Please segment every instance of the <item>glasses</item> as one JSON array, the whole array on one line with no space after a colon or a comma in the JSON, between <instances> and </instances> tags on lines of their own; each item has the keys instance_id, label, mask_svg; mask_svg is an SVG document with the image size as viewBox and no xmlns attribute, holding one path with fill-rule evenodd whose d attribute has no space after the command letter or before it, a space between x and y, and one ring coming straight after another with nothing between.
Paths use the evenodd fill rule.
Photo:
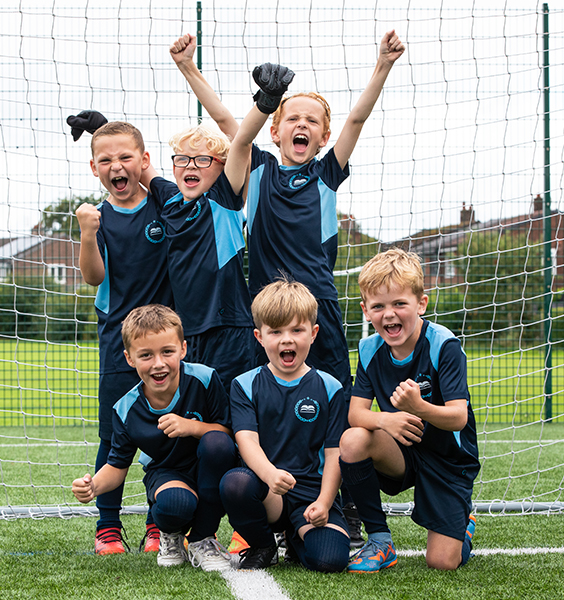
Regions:
<instances>
[{"instance_id":1,"label":"glasses","mask_svg":"<svg viewBox=\"0 0 564 600\"><path fill-rule=\"evenodd\" d=\"M185 168L189 166L192 161L197 168L209 168L214 160L222 165L226 164L224 162L215 157L205 155L201 155L193 157L190 156L177 154L178 155L172 155L173 166L180 168Z\"/></svg>"}]
</instances>

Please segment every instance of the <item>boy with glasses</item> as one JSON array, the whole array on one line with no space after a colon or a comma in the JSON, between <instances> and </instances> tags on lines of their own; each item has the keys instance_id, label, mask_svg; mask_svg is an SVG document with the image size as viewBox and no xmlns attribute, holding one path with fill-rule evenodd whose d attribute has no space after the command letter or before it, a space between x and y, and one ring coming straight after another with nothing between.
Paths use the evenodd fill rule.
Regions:
<instances>
[{"instance_id":1,"label":"boy with glasses","mask_svg":"<svg viewBox=\"0 0 564 600\"><path fill-rule=\"evenodd\" d=\"M244 216L242 210L244 203L242 195L234 192L230 179L232 174L228 156L230 141L225 134L200 125L173 136L169 142L174 152L172 157L173 171L178 190L175 195L161 198L159 190L164 189L154 169L149 168L143 182L162 203L162 218L165 225L168 255L168 268L176 311L181 316L187 348L186 361L200 363L216 369L228 391L232 378L254 366L255 356L253 330L250 309L250 296L243 272L243 258L245 247L243 232Z\"/></svg>"}]
</instances>

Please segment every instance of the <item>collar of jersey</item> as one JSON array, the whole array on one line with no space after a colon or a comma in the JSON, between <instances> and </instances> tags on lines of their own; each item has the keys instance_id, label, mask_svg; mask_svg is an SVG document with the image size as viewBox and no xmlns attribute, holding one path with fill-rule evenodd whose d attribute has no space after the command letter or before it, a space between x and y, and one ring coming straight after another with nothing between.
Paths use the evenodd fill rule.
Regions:
<instances>
[{"instance_id":1,"label":"collar of jersey","mask_svg":"<svg viewBox=\"0 0 564 600\"><path fill-rule=\"evenodd\" d=\"M287 381L280 378L272 374L277 383L278 383L283 386L288 387L293 387L298 386L301 381L305 375L291 381Z\"/></svg>"},{"instance_id":2,"label":"collar of jersey","mask_svg":"<svg viewBox=\"0 0 564 600\"><path fill-rule=\"evenodd\" d=\"M124 214L132 214L142 209L147 203L147 197L145 197L138 205L133 208L127 208L115 205L109 202L108 203L115 211Z\"/></svg>"},{"instance_id":3,"label":"collar of jersey","mask_svg":"<svg viewBox=\"0 0 564 600\"><path fill-rule=\"evenodd\" d=\"M393 363L394 364L400 366L407 364L412 361L414 353L412 350L412 352L409 356L402 360L395 359L390 348L390 357Z\"/></svg>"},{"instance_id":4,"label":"collar of jersey","mask_svg":"<svg viewBox=\"0 0 564 600\"><path fill-rule=\"evenodd\" d=\"M154 409L150 404L146 397L145 398L150 411L154 414L159 415L167 414L173 411L174 408L178 402L180 395L179 387L177 389L171 401L168 406L163 409Z\"/></svg>"}]
</instances>

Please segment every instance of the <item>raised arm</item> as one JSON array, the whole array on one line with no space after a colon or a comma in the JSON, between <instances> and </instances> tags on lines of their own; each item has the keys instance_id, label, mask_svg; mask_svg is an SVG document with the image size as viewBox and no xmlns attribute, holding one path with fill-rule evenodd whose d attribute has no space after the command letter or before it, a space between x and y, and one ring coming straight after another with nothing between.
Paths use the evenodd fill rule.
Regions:
<instances>
[{"instance_id":1,"label":"raised arm","mask_svg":"<svg viewBox=\"0 0 564 600\"><path fill-rule=\"evenodd\" d=\"M253 77L260 89L253 98L256 102L243 121L231 146L225 167L225 173L235 193L241 193L245 183L249 169L252 143L267 120L269 115L276 111L284 94L294 77L294 73L287 68L276 64L266 63L253 69Z\"/></svg>"},{"instance_id":2,"label":"raised arm","mask_svg":"<svg viewBox=\"0 0 564 600\"><path fill-rule=\"evenodd\" d=\"M193 58L197 45L196 37L190 34L186 34L174 42L170 47L170 53L177 66L184 76L198 99L210 116L217 124L221 131L233 140L238 131L239 125L232 115L222 103L217 95L201 73L194 62Z\"/></svg>"},{"instance_id":3,"label":"raised arm","mask_svg":"<svg viewBox=\"0 0 564 600\"><path fill-rule=\"evenodd\" d=\"M379 56L375 69L371 78L348 117L341 133L334 147L334 153L341 167L344 168L350 157L358 140L363 126L370 115L381 92L387 77L396 60L403 54L405 47L396 34L394 29L386 33L381 42Z\"/></svg>"}]
</instances>

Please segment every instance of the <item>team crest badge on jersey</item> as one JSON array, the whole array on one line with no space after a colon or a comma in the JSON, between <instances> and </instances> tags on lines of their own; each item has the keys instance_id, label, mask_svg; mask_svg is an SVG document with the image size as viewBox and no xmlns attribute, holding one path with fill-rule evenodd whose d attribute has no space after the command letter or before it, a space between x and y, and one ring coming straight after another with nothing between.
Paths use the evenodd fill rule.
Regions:
<instances>
[{"instance_id":1,"label":"team crest badge on jersey","mask_svg":"<svg viewBox=\"0 0 564 600\"><path fill-rule=\"evenodd\" d=\"M189 420L193 420L203 422L203 419L201 414L197 412L187 411L187 412L184 417L185 418Z\"/></svg>"},{"instance_id":2,"label":"team crest badge on jersey","mask_svg":"<svg viewBox=\"0 0 564 600\"><path fill-rule=\"evenodd\" d=\"M423 374L419 374L416 379L416 383L419 385L420 389L421 397L424 398L430 398L432 394L432 387L429 375Z\"/></svg>"},{"instance_id":3,"label":"team crest badge on jersey","mask_svg":"<svg viewBox=\"0 0 564 600\"><path fill-rule=\"evenodd\" d=\"M304 422L313 422L318 418L320 409L317 401L307 397L298 401L295 406L295 413L298 419Z\"/></svg>"},{"instance_id":4,"label":"team crest badge on jersey","mask_svg":"<svg viewBox=\"0 0 564 600\"><path fill-rule=\"evenodd\" d=\"M165 230L164 226L159 220L154 220L146 226L145 231L146 238L153 243L160 243L164 241L165 237Z\"/></svg>"},{"instance_id":5,"label":"team crest badge on jersey","mask_svg":"<svg viewBox=\"0 0 564 600\"><path fill-rule=\"evenodd\" d=\"M291 178L289 182L289 186L293 189L298 189L302 187L307 184L310 180L309 176L298 173Z\"/></svg>"}]
</instances>

